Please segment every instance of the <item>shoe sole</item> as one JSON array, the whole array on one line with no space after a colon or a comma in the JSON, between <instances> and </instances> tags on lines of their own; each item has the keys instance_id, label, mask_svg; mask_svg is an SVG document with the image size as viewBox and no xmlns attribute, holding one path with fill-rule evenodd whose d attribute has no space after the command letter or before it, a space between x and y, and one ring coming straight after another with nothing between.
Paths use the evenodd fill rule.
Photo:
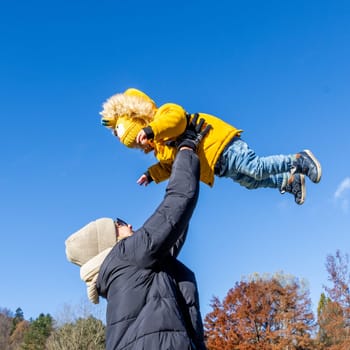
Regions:
<instances>
[{"instance_id":1,"label":"shoe sole","mask_svg":"<svg viewBox=\"0 0 350 350\"><path fill-rule=\"evenodd\" d=\"M314 163L317 169L317 173L318 175L316 179L314 180L311 179L312 182L316 183L320 182L322 173L322 169L320 164L316 157L313 154L310 150L304 150L304 151L310 158Z\"/></svg>"},{"instance_id":2,"label":"shoe sole","mask_svg":"<svg viewBox=\"0 0 350 350\"><path fill-rule=\"evenodd\" d=\"M300 175L301 191L301 199L297 203L298 205L302 205L304 203L306 196L305 178L305 176L301 174Z\"/></svg>"}]
</instances>

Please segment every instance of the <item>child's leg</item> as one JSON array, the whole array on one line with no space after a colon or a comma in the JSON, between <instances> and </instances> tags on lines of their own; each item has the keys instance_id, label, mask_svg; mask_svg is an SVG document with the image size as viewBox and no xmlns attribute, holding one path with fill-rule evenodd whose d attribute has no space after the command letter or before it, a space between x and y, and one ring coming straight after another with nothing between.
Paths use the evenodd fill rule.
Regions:
<instances>
[{"instance_id":1,"label":"child's leg","mask_svg":"<svg viewBox=\"0 0 350 350\"><path fill-rule=\"evenodd\" d=\"M304 175L306 175L315 183L320 182L322 171L321 166L318 160L309 150L305 150L296 154L290 155L278 155L263 157L257 156L253 150L241 139L237 138L223 153L220 158L218 171L216 174L223 177L228 177L243 186L249 189L254 189L264 187L275 188L279 189L281 193L287 192L293 194L297 204L303 204L306 196L305 183Z\"/></svg>"},{"instance_id":2,"label":"child's leg","mask_svg":"<svg viewBox=\"0 0 350 350\"><path fill-rule=\"evenodd\" d=\"M281 191L283 184L283 183L287 183L288 177L288 173L275 175L272 175L262 180L257 180L249 176L239 173L234 173L230 178L234 181L238 183L242 186L248 189L267 188L275 188Z\"/></svg>"},{"instance_id":3,"label":"child's leg","mask_svg":"<svg viewBox=\"0 0 350 350\"><path fill-rule=\"evenodd\" d=\"M289 172L295 159L295 155L278 155L263 157L259 157L242 139L238 138L221 154L221 169L219 176L229 177L233 179L235 178L239 178L239 175L251 178L257 181L258 183L266 179L268 186L258 186L261 187L271 187L272 181L277 189L279 184L281 189L282 182L278 184L276 179L269 179L271 175L275 175Z\"/></svg>"},{"instance_id":4,"label":"child's leg","mask_svg":"<svg viewBox=\"0 0 350 350\"><path fill-rule=\"evenodd\" d=\"M304 175L300 174L295 174L290 177L290 173L284 173L282 174L272 175L265 179L259 181L252 178L248 176L241 174L236 174L231 178L236 182L248 189L267 188L276 188L282 193L291 193L294 197L295 202L299 205L303 204L305 200L306 195L305 182Z\"/></svg>"}]
</instances>

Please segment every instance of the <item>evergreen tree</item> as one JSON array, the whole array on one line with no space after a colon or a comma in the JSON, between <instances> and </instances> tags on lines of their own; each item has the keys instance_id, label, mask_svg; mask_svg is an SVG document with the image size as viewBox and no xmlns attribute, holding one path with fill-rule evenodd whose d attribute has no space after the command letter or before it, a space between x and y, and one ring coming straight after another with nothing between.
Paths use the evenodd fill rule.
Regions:
<instances>
[{"instance_id":1,"label":"evergreen tree","mask_svg":"<svg viewBox=\"0 0 350 350\"><path fill-rule=\"evenodd\" d=\"M319 301L317 310L318 324L318 332L317 336L320 348L330 347L331 341L328 336L327 333L328 323L327 325L328 317L328 312L330 305L331 301L330 298L326 297L325 293L322 293Z\"/></svg>"},{"instance_id":2,"label":"evergreen tree","mask_svg":"<svg viewBox=\"0 0 350 350\"><path fill-rule=\"evenodd\" d=\"M23 350L45 350L45 344L53 329L53 318L49 314L45 315L41 313L38 318L30 323L29 329L25 334L23 344L22 346Z\"/></svg>"},{"instance_id":3,"label":"evergreen tree","mask_svg":"<svg viewBox=\"0 0 350 350\"><path fill-rule=\"evenodd\" d=\"M18 307L15 312L15 314L12 321L12 328L11 335L15 330L16 328L18 323L22 322L24 319L24 314L21 308L19 307Z\"/></svg>"}]
</instances>

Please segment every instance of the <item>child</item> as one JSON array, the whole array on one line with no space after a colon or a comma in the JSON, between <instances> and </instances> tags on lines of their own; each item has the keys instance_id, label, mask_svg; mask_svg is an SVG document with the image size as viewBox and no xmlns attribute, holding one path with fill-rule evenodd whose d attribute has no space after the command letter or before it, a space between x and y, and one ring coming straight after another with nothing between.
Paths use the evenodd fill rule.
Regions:
<instances>
[{"instance_id":1,"label":"child","mask_svg":"<svg viewBox=\"0 0 350 350\"><path fill-rule=\"evenodd\" d=\"M199 113L199 117L205 119L206 123L213 126L200 145L198 152L201 163L201 181L213 187L214 182L214 176L230 178L248 189L253 189L265 187L276 188L282 193L288 192L293 195L296 203L300 205L304 203L306 194L305 185L305 174L309 177L312 182L317 183L321 180L321 165L311 151L305 150L296 154L260 157L240 138L242 131L218 118L208 114ZM152 181L158 183L169 178L172 164L176 153L176 148L171 146L171 142L184 132L189 119L193 117L177 104L167 103L158 108L153 100L140 90L131 88L122 93L111 96L103 105L102 118L102 125L112 129L114 134L126 146L132 148L140 148L146 153L152 151L159 162L152 166L137 180L138 184L146 186Z\"/></svg>"}]
</instances>

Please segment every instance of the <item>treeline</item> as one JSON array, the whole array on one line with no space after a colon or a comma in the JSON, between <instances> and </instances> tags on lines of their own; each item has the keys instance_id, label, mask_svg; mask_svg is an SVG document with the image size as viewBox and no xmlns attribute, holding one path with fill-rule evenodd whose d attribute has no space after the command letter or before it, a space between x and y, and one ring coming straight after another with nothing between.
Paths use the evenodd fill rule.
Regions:
<instances>
[{"instance_id":1,"label":"treeline","mask_svg":"<svg viewBox=\"0 0 350 350\"><path fill-rule=\"evenodd\" d=\"M204 317L205 334L208 350L350 350L350 289L349 256L338 251L333 255L328 256L326 262L329 286L325 287L318 304L317 315L314 315L307 285L304 281L293 276L282 273L261 275L257 274L244 278L228 291L222 301L214 297L211 304L212 310ZM0 350L97 350L105 348L105 327L100 318L87 314L69 321L55 320L48 314L40 314L36 320L25 320L22 310L18 308L14 313L6 309L0 309Z\"/></svg>"},{"instance_id":2,"label":"treeline","mask_svg":"<svg viewBox=\"0 0 350 350\"><path fill-rule=\"evenodd\" d=\"M3 308L0 311L0 350L101 350L105 349L105 327L102 321L91 314L81 317L73 317L74 320L63 322L55 319L49 314L41 314L35 319L25 320L22 309L18 308L14 313L7 309ZM69 308L63 311L68 313L62 316L67 319L72 319Z\"/></svg>"},{"instance_id":3,"label":"treeline","mask_svg":"<svg viewBox=\"0 0 350 350\"><path fill-rule=\"evenodd\" d=\"M254 275L239 282L229 291L222 301L215 297L212 302L212 311L206 315L204 322L207 346L209 350L331 350L350 350L350 290L349 257L337 251L335 255L328 255L325 266L328 274L329 287L325 287L319 301L316 316L312 313L312 306L308 288L305 283L294 277L283 274L268 275L264 276Z\"/></svg>"}]
</instances>

